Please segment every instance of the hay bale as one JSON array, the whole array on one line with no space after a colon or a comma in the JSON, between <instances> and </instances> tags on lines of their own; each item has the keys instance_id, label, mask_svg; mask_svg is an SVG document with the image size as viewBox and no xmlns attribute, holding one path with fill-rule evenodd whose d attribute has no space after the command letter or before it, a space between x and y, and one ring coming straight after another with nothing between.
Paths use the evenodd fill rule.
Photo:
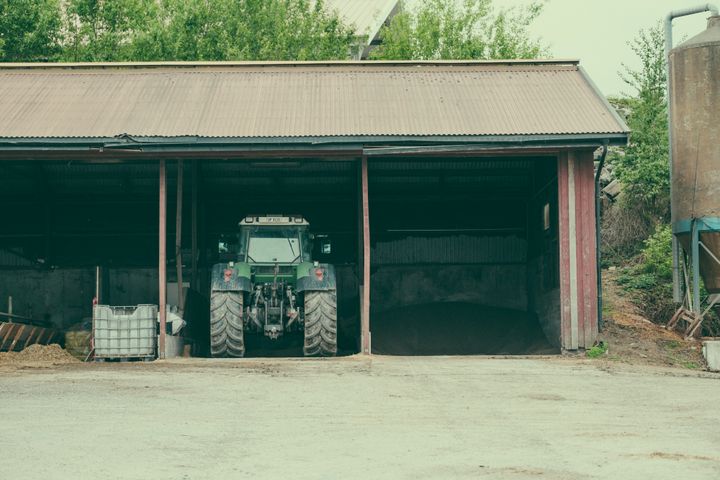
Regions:
<instances>
[{"instance_id":1,"label":"hay bale","mask_svg":"<svg viewBox=\"0 0 720 480\"><path fill-rule=\"evenodd\" d=\"M65 350L74 357L80 360L84 360L89 354L91 350L91 346L92 332L90 331L78 330L80 331L70 331L65 334Z\"/></svg>"}]
</instances>

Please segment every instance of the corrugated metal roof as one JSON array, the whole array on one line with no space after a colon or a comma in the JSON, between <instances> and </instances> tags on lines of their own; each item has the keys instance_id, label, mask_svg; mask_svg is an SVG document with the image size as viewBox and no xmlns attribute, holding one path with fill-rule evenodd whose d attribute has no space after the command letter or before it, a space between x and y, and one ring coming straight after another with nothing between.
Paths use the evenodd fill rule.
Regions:
<instances>
[{"instance_id":1,"label":"corrugated metal roof","mask_svg":"<svg viewBox=\"0 0 720 480\"><path fill-rule=\"evenodd\" d=\"M488 63L480 62L446 63L350 62L346 63L246 64L151 64L130 66L119 64L69 66L7 65L0 67L0 137L58 137L109 138L124 134L140 137L172 137L187 136L241 138L337 137L348 136L480 136L605 134L624 133L628 130L575 63L527 62Z\"/></svg>"},{"instance_id":2,"label":"corrugated metal roof","mask_svg":"<svg viewBox=\"0 0 720 480\"><path fill-rule=\"evenodd\" d=\"M378 34L383 24L388 18L399 3L398 0L326 0L326 5L331 9L335 10L350 24L354 25L357 34L367 36L368 43L372 41Z\"/></svg>"}]
</instances>

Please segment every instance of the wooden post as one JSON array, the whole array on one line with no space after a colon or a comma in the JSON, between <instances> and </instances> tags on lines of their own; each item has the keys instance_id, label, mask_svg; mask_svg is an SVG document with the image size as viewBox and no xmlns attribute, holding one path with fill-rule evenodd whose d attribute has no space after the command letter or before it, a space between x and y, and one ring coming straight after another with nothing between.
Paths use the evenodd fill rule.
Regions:
<instances>
[{"instance_id":1,"label":"wooden post","mask_svg":"<svg viewBox=\"0 0 720 480\"><path fill-rule=\"evenodd\" d=\"M370 267L370 234L369 211L368 186L368 171L367 156L363 156L361 162L361 184L362 206L363 246L363 283L361 309L361 336L362 354L371 355L370 324L370 292L371 288Z\"/></svg>"},{"instance_id":2,"label":"wooden post","mask_svg":"<svg viewBox=\"0 0 720 480\"><path fill-rule=\"evenodd\" d=\"M178 158L177 165L177 186L176 209L175 247L175 252L176 270L178 295L177 300L177 306L181 316L183 309L183 275L182 252L182 227L183 205L183 160Z\"/></svg>"},{"instance_id":3,"label":"wooden post","mask_svg":"<svg viewBox=\"0 0 720 480\"><path fill-rule=\"evenodd\" d=\"M161 360L165 358L166 312L166 243L167 197L166 174L166 164L164 159L159 160L159 262L158 267L159 289L159 311L160 327L158 351L158 356Z\"/></svg>"},{"instance_id":4,"label":"wooden post","mask_svg":"<svg viewBox=\"0 0 720 480\"><path fill-rule=\"evenodd\" d=\"M191 164L192 176L191 222L191 288L199 291L198 282L198 220L197 216L198 202L198 181L197 177L198 173L198 169L197 160L192 160Z\"/></svg>"}]
</instances>

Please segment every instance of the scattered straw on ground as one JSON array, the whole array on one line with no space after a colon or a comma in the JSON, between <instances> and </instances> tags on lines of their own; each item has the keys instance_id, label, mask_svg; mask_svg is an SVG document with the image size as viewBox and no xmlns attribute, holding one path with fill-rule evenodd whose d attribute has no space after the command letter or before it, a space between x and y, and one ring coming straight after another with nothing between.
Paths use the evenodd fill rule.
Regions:
<instances>
[{"instance_id":1,"label":"scattered straw on ground","mask_svg":"<svg viewBox=\"0 0 720 480\"><path fill-rule=\"evenodd\" d=\"M54 364L75 363L79 361L64 350L58 344L44 345L33 344L18 352L0 352L0 364L26 364L39 363Z\"/></svg>"}]
</instances>

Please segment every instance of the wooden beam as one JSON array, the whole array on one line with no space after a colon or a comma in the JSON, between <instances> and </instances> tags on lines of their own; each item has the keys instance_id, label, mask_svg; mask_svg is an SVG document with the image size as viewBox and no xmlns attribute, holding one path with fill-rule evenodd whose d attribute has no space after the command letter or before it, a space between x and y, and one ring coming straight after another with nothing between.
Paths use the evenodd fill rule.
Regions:
<instances>
[{"instance_id":1,"label":"wooden beam","mask_svg":"<svg viewBox=\"0 0 720 480\"><path fill-rule=\"evenodd\" d=\"M371 355L370 324L370 294L371 286L370 263L370 233L369 210L368 179L368 161L366 155L361 158L361 187L362 209L363 245L363 282L361 312L361 333L362 354Z\"/></svg>"},{"instance_id":2,"label":"wooden beam","mask_svg":"<svg viewBox=\"0 0 720 480\"><path fill-rule=\"evenodd\" d=\"M175 247L175 255L177 283L178 294L177 299L177 306L181 316L183 308L183 276L182 253L182 226L183 204L183 159L177 160L177 186L176 209Z\"/></svg>"},{"instance_id":3,"label":"wooden beam","mask_svg":"<svg viewBox=\"0 0 720 480\"><path fill-rule=\"evenodd\" d=\"M17 343L24 332L26 327L26 325L21 325L16 334L11 344L8 349L9 353L10 352L14 351L15 348Z\"/></svg>"},{"instance_id":4,"label":"wooden beam","mask_svg":"<svg viewBox=\"0 0 720 480\"><path fill-rule=\"evenodd\" d=\"M159 223L158 227L159 235L159 259L158 268L159 290L159 311L160 327L158 351L158 358L165 359L166 311L166 289L167 285L166 280L166 244L167 196L166 173L166 164L164 159L159 160Z\"/></svg>"},{"instance_id":5,"label":"wooden beam","mask_svg":"<svg viewBox=\"0 0 720 480\"><path fill-rule=\"evenodd\" d=\"M198 161L193 159L191 164L192 176L191 223L191 288L199 291L198 278L198 200Z\"/></svg>"},{"instance_id":6,"label":"wooden beam","mask_svg":"<svg viewBox=\"0 0 720 480\"><path fill-rule=\"evenodd\" d=\"M9 339L14 329L13 326L17 324L9 323L2 323L4 324L0 324L0 332L2 332L3 327L5 330L5 334L0 342L0 351L4 351L4 346Z\"/></svg>"},{"instance_id":7,"label":"wooden beam","mask_svg":"<svg viewBox=\"0 0 720 480\"><path fill-rule=\"evenodd\" d=\"M25 340L25 344L24 346L26 347L32 344L32 338L35 333L37 329L37 327L33 327ZM43 333L41 328L39 333ZM36 337L35 342L37 342L37 338ZM39 338L40 335L38 335L38 339Z\"/></svg>"}]
</instances>

